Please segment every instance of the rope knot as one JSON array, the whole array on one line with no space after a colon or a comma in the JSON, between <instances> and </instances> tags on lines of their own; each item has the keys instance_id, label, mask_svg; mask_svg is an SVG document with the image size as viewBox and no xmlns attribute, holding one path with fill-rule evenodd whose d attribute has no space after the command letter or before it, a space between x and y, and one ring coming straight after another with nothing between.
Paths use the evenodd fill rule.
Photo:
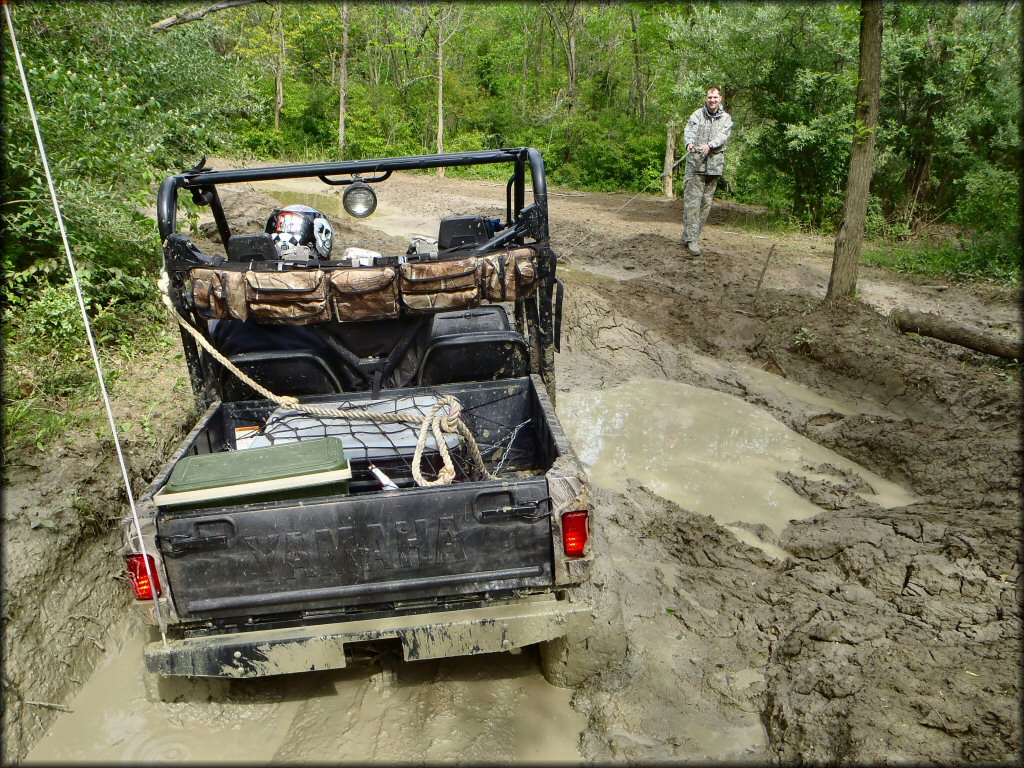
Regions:
<instances>
[{"instance_id":1,"label":"rope knot","mask_svg":"<svg viewBox=\"0 0 1024 768\"><path fill-rule=\"evenodd\" d=\"M454 433L458 432L460 428L461 416L460 404L451 395L444 395L436 406L439 413L437 419L442 431L449 433ZM441 409L447 407L448 412L444 414Z\"/></svg>"}]
</instances>

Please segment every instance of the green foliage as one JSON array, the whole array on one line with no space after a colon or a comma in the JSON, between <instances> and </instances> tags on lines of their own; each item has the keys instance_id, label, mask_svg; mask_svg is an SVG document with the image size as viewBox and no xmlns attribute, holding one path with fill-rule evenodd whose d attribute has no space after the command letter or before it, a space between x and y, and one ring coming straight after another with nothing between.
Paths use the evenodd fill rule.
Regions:
<instances>
[{"instance_id":1,"label":"green foliage","mask_svg":"<svg viewBox=\"0 0 1024 768\"><path fill-rule=\"evenodd\" d=\"M954 184L957 196L950 220L966 227L1008 234L1020 230L1020 175L1002 169L986 165L973 168Z\"/></svg>"},{"instance_id":2,"label":"green foliage","mask_svg":"<svg viewBox=\"0 0 1024 768\"><path fill-rule=\"evenodd\" d=\"M155 282L160 262L160 246L155 223L143 210L154 204L154 184L169 172L192 166L201 154L232 149L234 137L225 127L248 112L253 93L248 75L218 51L215 30L207 25L187 25L171 35L154 33L148 25L178 10L166 4L21 2L10 7L69 242L76 261L95 340L103 351L120 358L150 343L150 329L162 323ZM5 448L28 441L42 444L87 416L82 404L95 400L97 386L78 303L71 284L59 228L14 59L5 34L3 83L4 197L4 366Z\"/></svg>"},{"instance_id":3,"label":"green foliage","mask_svg":"<svg viewBox=\"0 0 1024 768\"><path fill-rule=\"evenodd\" d=\"M1019 52L1020 8L1016 3L929 4L899 3L887 8L883 66L883 104L879 137L880 150L873 187L883 202L887 215L895 213L912 225L916 220L939 218L960 205L967 178L1005 172L1019 178L1020 63Z\"/></svg>"},{"instance_id":4,"label":"green foliage","mask_svg":"<svg viewBox=\"0 0 1024 768\"><path fill-rule=\"evenodd\" d=\"M154 272L160 254L154 225L137 210L151 201L150 188L167 170L193 164L199 154L225 148L223 123L246 107L247 81L211 48L209 29L191 25L174 38L152 33L147 26L167 7L103 3L76 4L24 3L12 9L26 70L73 252L84 262L140 275ZM4 209L7 244L17 254L11 263L20 276L41 261L55 258L63 249L16 68L9 65L4 71L4 132L8 201Z\"/></svg>"},{"instance_id":5,"label":"green foliage","mask_svg":"<svg viewBox=\"0 0 1024 768\"><path fill-rule=\"evenodd\" d=\"M912 231L903 218L892 216L886 217L882 200L877 195L869 195L868 207L865 226L866 234L871 237L889 240L905 240L912 236Z\"/></svg>"}]
</instances>

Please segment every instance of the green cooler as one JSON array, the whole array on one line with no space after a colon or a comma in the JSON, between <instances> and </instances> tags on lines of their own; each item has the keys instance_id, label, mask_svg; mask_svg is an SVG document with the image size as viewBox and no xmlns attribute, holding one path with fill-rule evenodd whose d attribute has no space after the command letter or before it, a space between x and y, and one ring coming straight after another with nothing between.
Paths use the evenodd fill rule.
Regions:
<instances>
[{"instance_id":1,"label":"green cooler","mask_svg":"<svg viewBox=\"0 0 1024 768\"><path fill-rule=\"evenodd\" d=\"M198 508L347 494L351 471L346 458L342 440L335 436L260 448L183 457L175 465L166 484L152 499L160 507L183 506Z\"/></svg>"}]
</instances>

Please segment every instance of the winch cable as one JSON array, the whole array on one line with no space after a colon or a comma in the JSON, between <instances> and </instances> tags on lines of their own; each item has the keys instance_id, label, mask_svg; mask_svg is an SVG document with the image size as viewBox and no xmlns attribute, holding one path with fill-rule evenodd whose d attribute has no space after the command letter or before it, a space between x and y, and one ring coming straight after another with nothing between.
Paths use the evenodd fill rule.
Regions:
<instances>
[{"instance_id":1,"label":"winch cable","mask_svg":"<svg viewBox=\"0 0 1024 768\"><path fill-rule=\"evenodd\" d=\"M653 181L634 195L621 206L611 213L616 214L622 210L647 191L657 185L660 185L661 182L660 177L657 181ZM591 231L569 248L564 258L566 259L570 258L575 249L589 238L595 234L595 231Z\"/></svg>"},{"instance_id":2,"label":"winch cable","mask_svg":"<svg viewBox=\"0 0 1024 768\"><path fill-rule=\"evenodd\" d=\"M102 368L83 295L76 265L70 246L38 121L15 32L12 15L7 0L0 0L3 7L16 61L50 194L61 236L96 373L118 460L131 512L134 527L147 576L152 589L152 599L155 616L160 628L162 638L165 645L167 624L161 612L154 578L144 540L126 463L119 439L114 413L106 387Z\"/></svg>"},{"instance_id":3,"label":"winch cable","mask_svg":"<svg viewBox=\"0 0 1024 768\"><path fill-rule=\"evenodd\" d=\"M355 408L344 409L328 408L299 402L295 397L276 395L240 370L209 341L197 328L187 321L175 307L169 295L169 276L163 271L159 283L162 300L180 326L188 333L216 360L230 372L265 398L287 409L320 416L391 423L420 424L420 430L413 458L412 475L418 486L425 487L451 484L457 474L443 433L458 433L462 435L478 472L487 480L498 479L488 469L473 435L467 424L462 420L459 402L449 395L441 397L430 409L426 415L406 412L385 413ZM435 480L429 480L422 474L421 465L428 434L433 434L443 465Z\"/></svg>"}]
</instances>

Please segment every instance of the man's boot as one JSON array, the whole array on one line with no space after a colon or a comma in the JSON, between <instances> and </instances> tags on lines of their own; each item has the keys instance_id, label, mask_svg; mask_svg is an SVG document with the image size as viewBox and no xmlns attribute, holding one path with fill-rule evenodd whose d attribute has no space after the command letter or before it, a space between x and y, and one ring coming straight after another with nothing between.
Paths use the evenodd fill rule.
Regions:
<instances>
[{"instance_id":1,"label":"man's boot","mask_svg":"<svg viewBox=\"0 0 1024 768\"><path fill-rule=\"evenodd\" d=\"M692 255L696 256L701 254L701 249L699 245L696 241L686 242L686 248L688 252Z\"/></svg>"}]
</instances>

